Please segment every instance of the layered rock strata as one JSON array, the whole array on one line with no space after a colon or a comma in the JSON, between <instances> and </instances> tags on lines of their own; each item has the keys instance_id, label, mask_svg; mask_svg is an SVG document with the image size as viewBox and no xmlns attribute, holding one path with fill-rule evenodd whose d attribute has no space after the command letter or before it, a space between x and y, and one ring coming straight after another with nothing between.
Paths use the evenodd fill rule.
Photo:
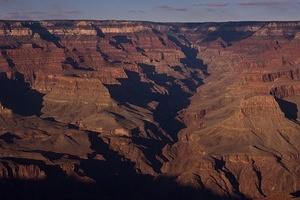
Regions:
<instances>
[{"instance_id":1,"label":"layered rock strata","mask_svg":"<svg viewBox=\"0 0 300 200\"><path fill-rule=\"evenodd\" d=\"M117 189L125 197L134 199L169 198L174 194L185 197L215 199L261 199L290 198L300 193L299 170L299 135L300 131L298 108L300 104L300 57L299 22L246 22L224 23L160 23L117 21L76 21L0 21L0 28L0 178L0 182L20 184L30 180L45 184L45 190L63 181L69 181L71 185L86 183L95 185L95 190L91 189L91 198L94 194L119 199L112 189ZM149 196L132 188L158 195ZM36 187L30 181L29 191Z\"/></svg>"}]
</instances>

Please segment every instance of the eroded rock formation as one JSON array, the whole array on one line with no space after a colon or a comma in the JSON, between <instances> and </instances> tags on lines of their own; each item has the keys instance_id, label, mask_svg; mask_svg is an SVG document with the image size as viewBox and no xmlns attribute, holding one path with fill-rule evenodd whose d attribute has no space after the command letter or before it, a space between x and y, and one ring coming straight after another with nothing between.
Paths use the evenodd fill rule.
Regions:
<instances>
[{"instance_id":1,"label":"eroded rock formation","mask_svg":"<svg viewBox=\"0 0 300 200\"><path fill-rule=\"evenodd\" d=\"M5 199L14 186L21 188L20 194L29 196L33 194L42 198L44 193L52 193L47 198L57 198L50 188L63 188L65 198L86 197L93 199L100 196L110 199L130 198L135 199L175 198L236 199L286 199L299 195L300 188L299 159L300 130L298 108L300 104L300 57L299 22L273 22L169 24L144 22L110 21L24 21L20 22L0 21L0 177ZM71 194L74 188L78 188L75 197ZM69 186L60 183L68 182Z\"/></svg>"}]
</instances>

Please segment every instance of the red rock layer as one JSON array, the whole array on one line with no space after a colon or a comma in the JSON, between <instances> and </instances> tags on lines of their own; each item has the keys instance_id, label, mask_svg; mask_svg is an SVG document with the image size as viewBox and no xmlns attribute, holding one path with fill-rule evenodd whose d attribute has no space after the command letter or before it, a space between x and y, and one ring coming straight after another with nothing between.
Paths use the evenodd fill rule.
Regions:
<instances>
[{"instance_id":1,"label":"red rock layer","mask_svg":"<svg viewBox=\"0 0 300 200\"><path fill-rule=\"evenodd\" d=\"M298 22L222 23L186 24L164 24L141 22L109 21L70 21L4 22L0 23L0 64L1 76L0 80L1 124L0 141L1 155L0 174L1 178L32 179L52 178L51 170L87 182L101 182L103 173L94 173L94 168L111 171L122 176L123 168L129 174L149 175L156 177L173 176L179 185L211 191L225 198L270 198L277 194L287 197L299 190L299 132L298 111L300 88L299 80L300 59L298 55L300 46Z\"/></svg>"}]
</instances>

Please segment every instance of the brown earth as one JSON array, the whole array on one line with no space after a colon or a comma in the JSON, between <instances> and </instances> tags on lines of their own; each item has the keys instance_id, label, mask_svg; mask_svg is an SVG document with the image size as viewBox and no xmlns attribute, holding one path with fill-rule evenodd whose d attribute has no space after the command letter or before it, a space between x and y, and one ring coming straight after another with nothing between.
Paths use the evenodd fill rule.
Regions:
<instances>
[{"instance_id":1,"label":"brown earth","mask_svg":"<svg viewBox=\"0 0 300 200\"><path fill-rule=\"evenodd\" d=\"M0 199L17 199L24 197L35 199L97 199L253 199L289 199L300 196L300 115L297 110L300 105L300 22L246 22L224 23L163 23L112 21L0 21L0 189Z\"/></svg>"}]
</instances>

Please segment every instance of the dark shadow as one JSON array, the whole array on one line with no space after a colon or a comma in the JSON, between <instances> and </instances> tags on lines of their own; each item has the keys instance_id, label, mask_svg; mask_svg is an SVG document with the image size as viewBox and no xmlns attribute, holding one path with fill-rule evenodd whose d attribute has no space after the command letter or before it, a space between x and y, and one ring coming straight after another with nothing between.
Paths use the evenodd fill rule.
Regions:
<instances>
[{"instance_id":1,"label":"dark shadow","mask_svg":"<svg viewBox=\"0 0 300 200\"><path fill-rule=\"evenodd\" d=\"M8 56L7 51L3 50L2 52L1 50L1 55L5 58L8 65L11 69L14 69L15 68L15 64L13 60Z\"/></svg>"},{"instance_id":2,"label":"dark shadow","mask_svg":"<svg viewBox=\"0 0 300 200\"><path fill-rule=\"evenodd\" d=\"M191 187L178 185L174 179L175 178L162 177L154 180L154 178L140 175L136 175L136 177L126 177L128 178L125 182L121 181L112 185L109 182L105 183L101 182L101 184L84 182L68 176L63 175L59 177L41 180L0 179L0 196L1 200L18 200L22 199L39 200L75 200L79 199L92 200L97 200L101 199L108 200L118 200L122 199L127 200L151 200L155 199L159 200L161 199L184 200L188 199L193 200L237 200L241 198L226 197L215 194L209 190L201 189L196 189ZM113 176L109 178L120 178L117 176Z\"/></svg>"},{"instance_id":3,"label":"dark shadow","mask_svg":"<svg viewBox=\"0 0 300 200\"><path fill-rule=\"evenodd\" d=\"M163 94L158 97L159 103L153 113L154 118L159 124L162 128L164 130L175 140L177 140L177 135L179 131L185 127L185 125L177 119L178 112L182 110L187 107L190 103L189 97L191 97L191 94L183 90L181 85L177 84L175 78L169 76L165 74L160 74L155 71L155 67L150 65L143 64L139 64L147 78L153 81L158 85L162 86L168 90L168 94ZM184 80L180 80L185 83L186 83L189 88L193 93L196 89L196 88L202 84L202 80L200 78L194 77L192 73L192 78L195 78L196 82L191 83L189 79Z\"/></svg>"},{"instance_id":4,"label":"dark shadow","mask_svg":"<svg viewBox=\"0 0 300 200\"><path fill-rule=\"evenodd\" d=\"M121 45L117 45L117 43L115 41L111 40L110 39L109 44L117 49L124 50L124 47Z\"/></svg>"},{"instance_id":5,"label":"dark shadow","mask_svg":"<svg viewBox=\"0 0 300 200\"><path fill-rule=\"evenodd\" d=\"M285 99L276 98L277 103L278 103L280 108L287 118L293 121L296 121L298 117L298 111L297 104L295 104L295 103L284 100Z\"/></svg>"},{"instance_id":6,"label":"dark shadow","mask_svg":"<svg viewBox=\"0 0 300 200\"><path fill-rule=\"evenodd\" d=\"M162 137L158 139L151 139L140 137L132 137L132 141L142 150L145 156L150 163L149 163L154 171L158 173L162 172L160 170L162 166L162 162L158 160L158 157L163 157L161 153L162 148L164 147L166 143L171 143L171 142L170 138L165 137L164 135L158 127L151 123L146 121L144 121L146 131L150 131L155 134L159 137Z\"/></svg>"},{"instance_id":7,"label":"dark shadow","mask_svg":"<svg viewBox=\"0 0 300 200\"><path fill-rule=\"evenodd\" d=\"M32 48L37 49L44 49L44 48L37 44L36 43L32 43Z\"/></svg>"},{"instance_id":8,"label":"dark shadow","mask_svg":"<svg viewBox=\"0 0 300 200\"><path fill-rule=\"evenodd\" d=\"M299 198L300 196L300 191L296 191L296 192L290 194L295 198Z\"/></svg>"},{"instance_id":9,"label":"dark shadow","mask_svg":"<svg viewBox=\"0 0 300 200\"><path fill-rule=\"evenodd\" d=\"M126 71L128 79L119 79L120 85L106 85L112 97L117 101L122 104L128 103L142 107L147 107L147 104L153 101L160 102L156 108L153 112L154 118L159 124L172 138L177 139L177 133L185 126L176 119L177 113L180 110L186 107L189 103L189 95L183 91L179 85L172 84L172 85L168 87L169 94L161 94L153 91L152 89L154 85L152 83L142 82L140 77L138 73L134 72ZM148 78L154 81L159 85L166 86L168 82L174 82L174 78L166 76L165 74L158 74L154 72L153 66L148 65L140 64Z\"/></svg>"},{"instance_id":10,"label":"dark shadow","mask_svg":"<svg viewBox=\"0 0 300 200\"><path fill-rule=\"evenodd\" d=\"M60 43L60 39L59 37L52 34L44 27L38 22L24 22L21 24L25 27L30 29L33 33L37 33L41 38L42 39L48 42L52 42L54 44L59 48L63 48L63 47Z\"/></svg>"},{"instance_id":11,"label":"dark shadow","mask_svg":"<svg viewBox=\"0 0 300 200\"><path fill-rule=\"evenodd\" d=\"M158 30L153 28L152 30L153 32L158 38L163 46L167 46L167 45L163 38L162 37L162 33Z\"/></svg>"},{"instance_id":12,"label":"dark shadow","mask_svg":"<svg viewBox=\"0 0 300 200\"><path fill-rule=\"evenodd\" d=\"M32 90L27 82L25 82L23 74L16 72L13 79L8 79L5 73L0 73L0 101L3 106L11 110L15 113L24 116L39 115L42 107L42 102L43 94L42 94L35 90Z\"/></svg>"},{"instance_id":13,"label":"dark shadow","mask_svg":"<svg viewBox=\"0 0 300 200\"><path fill-rule=\"evenodd\" d=\"M263 195L265 198L266 196L263 191L262 186L262 175L260 170L256 167L255 162L256 161L252 161L252 168L256 175L258 180L257 189L261 195Z\"/></svg>"},{"instance_id":14,"label":"dark shadow","mask_svg":"<svg viewBox=\"0 0 300 200\"><path fill-rule=\"evenodd\" d=\"M208 32L207 35L203 41L207 42L211 42L220 38L226 42L230 44L232 42L237 42L247 38L253 35L256 32L248 31L238 31L234 29L238 26L234 26L236 25L229 23L227 23L222 25L222 23L218 28L217 26L217 30L212 32Z\"/></svg>"},{"instance_id":15,"label":"dark shadow","mask_svg":"<svg viewBox=\"0 0 300 200\"><path fill-rule=\"evenodd\" d=\"M5 133L1 135L0 136L0 140L2 140L8 144L12 144L16 141L15 140L21 139L20 137L12 133L8 132Z\"/></svg>"},{"instance_id":16,"label":"dark shadow","mask_svg":"<svg viewBox=\"0 0 300 200\"><path fill-rule=\"evenodd\" d=\"M111 37L113 38L113 39L109 41L109 44L113 46L118 49L125 50L123 46L123 44L132 44L132 42L130 38L127 37L129 36L123 35L118 35L116 36Z\"/></svg>"},{"instance_id":17,"label":"dark shadow","mask_svg":"<svg viewBox=\"0 0 300 200\"><path fill-rule=\"evenodd\" d=\"M111 150L107 144L95 133L91 132L88 133L91 143L91 147L94 151L93 155L91 154L89 159L80 160L78 157L77 159L81 163L75 166L74 170L80 178L88 177L94 181L84 182L68 176L63 169L56 165L48 165L41 161L9 158L2 158L2 164L9 167L8 163L11 162L23 165L37 166L46 173L47 178L40 180L23 180L13 179L13 174L9 172L9 176L5 179L0 180L0 198L4 200L9 199L43 199L47 200L54 199L108 199L112 200L125 199L139 200L166 199L182 200L187 199L206 199L210 200L227 199L243 199L216 195L216 194L204 188L195 188L178 184L175 179L177 177L164 177L162 176L156 177L140 174L135 168L135 164L117 153ZM92 158L97 154L103 155L104 160L96 160ZM54 153L56 160L62 156ZM47 152L52 158L53 152Z\"/></svg>"},{"instance_id":18,"label":"dark shadow","mask_svg":"<svg viewBox=\"0 0 300 200\"><path fill-rule=\"evenodd\" d=\"M174 71L179 72L183 72L182 68L179 66L174 66L172 67Z\"/></svg>"},{"instance_id":19,"label":"dark shadow","mask_svg":"<svg viewBox=\"0 0 300 200\"><path fill-rule=\"evenodd\" d=\"M88 133L92 144L92 149L96 152L93 154L101 154L105 160L98 160L92 159L93 155L88 159L77 160L81 163L76 165L74 169L78 178L68 176L64 170L59 165L51 164L46 164L42 161L8 158L2 158L1 163L9 169L9 163L25 165L36 166L46 173L47 178L38 180L22 180L13 178L13 172L9 173L7 178L0 179L0 196L1 200L10 200L27 199L36 200L45 199L43 200L62 199L66 200L81 199L93 200L100 199L118 200L120 199L143 200L163 199L182 200L188 199L197 200L242 199L229 196L220 196L204 188L195 188L181 185L176 182L176 177L171 177L161 176L155 177L148 175L144 175L136 171L134 163L128 160L116 152L112 151L106 143L94 133Z\"/></svg>"},{"instance_id":20,"label":"dark shadow","mask_svg":"<svg viewBox=\"0 0 300 200\"><path fill-rule=\"evenodd\" d=\"M181 63L191 68L198 69L200 69L203 73L205 75L209 75L207 67L203 62L201 59L197 58L198 52L198 50L194 48L190 47L192 45L187 45L182 43L174 36L169 35L168 38L180 48L184 54L185 54L186 58L181 59ZM183 37L182 35L181 37Z\"/></svg>"},{"instance_id":21,"label":"dark shadow","mask_svg":"<svg viewBox=\"0 0 300 200\"><path fill-rule=\"evenodd\" d=\"M128 79L117 79L122 84L118 85L107 85L108 90L113 98L120 103L125 105L128 103L142 107L147 107L147 104L153 101L157 101L158 103L157 107L153 111L153 115L154 119L159 125L170 137L170 138L166 137L165 134L160 131L157 126L149 122L144 121L146 132L151 132L156 134L159 139L153 139L147 140L135 137L133 139L136 145L138 145L144 153L155 171L159 172L161 164L157 159L155 155L159 155L161 150L167 143L172 143L171 137L173 141L177 140L177 135L180 130L185 127L183 123L179 121L176 117L179 111L188 106L190 94L183 91L180 85L175 84L175 79L164 74L155 73L154 66L149 65L139 64L147 78L153 81L157 84L165 87L169 90L168 94L161 94L153 91L154 83L142 82L138 73L127 71L126 72Z\"/></svg>"},{"instance_id":22,"label":"dark shadow","mask_svg":"<svg viewBox=\"0 0 300 200\"><path fill-rule=\"evenodd\" d=\"M105 38L105 34L103 32L100 28L93 24L92 23L92 27L96 30L97 36L101 38Z\"/></svg>"},{"instance_id":23,"label":"dark shadow","mask_svg":"<svg viewBox=\"0 0 300 200\"><path fill-rule=\"evenodd\" d=\"M168 94L161 94L153 90L155 84L147 82L142 82L138 73L134 72L126 71L128 78L126 79L117 79L122 84L118 85L106 85L112 97L118 102L124 105L128 103L143 107L147 107L148 103L154 101L158 102L157 107L152 111L154 119L165 133L162 133L157 126L149 122L144 122L146 132L151 132L156 134L159 139L146 139L137 137L133 137L134 142L143 152L153 168L157 172L159 172L161 167L161 163L156 156L161 154L161 149L167 144L177 140L177 135L185 126L177 117L179 111L187 107L190 102L189 98L191 94L183 90L180 85L176 83L175 79L165 74L160 74L156 72L154 66L143 64L139 64L143 73L148 79L153 81L156 84L162 86L168 90ZM198 83L188 83L187 79L186 82L191 89L195 90L202 82L200 79ZM166 132L170 136L168 137L164 136Z\"/></svg>"},{"instance_id":24,"label":"dark shadow","mask_svg":"<svg viewBox=\"0 0 300 200\"><path fill-rule=\"evenodd\" d=\"M238 196L235 196L241 199L246 199L246 197L240 192L239 188L240 188L238 180L236 178L232 172L226 168L225 163L225 161L220 159L213 158L215 162L215 170L219 172L223 172L225 176L229 181L233 188L233 193Z\"/></svg>"},{"instance_id":25,"label":"dark shadow","mask_svg":"<svg viewBox=\"0 0 300 200\"><path fill-rule=\"evenodd\" d=\"M91 169L96 165L99 164L97 160L93 160L94 156L98 154L102 155L109 164L108 168L105 170L108 170L114 173L116 171L122 170L122 175L128 176L129 175L134 175L136 172L134 168L134 163L126 159L122 156L120 155L116 152L110 149L108 144L103 141L102 138L98 137L97 133L92 132L88 132L89 139L91 144L91 149L95 151L91 154L89 156L90 159L81 162L81 166L85 169L86 173L89 177L91 177L96 180L99 179L103 179L103 177L102 176L98 177L98 175L100 175L95 168L95 171ZM116 180L111 180L114 181Z\"/></svg>"},{"instance_id":26,"label":"dark shadow","mask_svg":"<svg viewBox=\"0 0 300 200\"><path fill-rule=\"evenodd\" d=\"M145 50L144 49L140 47L136 47L137 52L140 52L138 53L144 54L145 52Z\"/></svg>"},{"instance_id":27,"label":"dark shadow","mask_svg":"<svg viewBox=\"0 0 300 200\"><path fill-rule=\"evenodd\" d=\"M47 117L43 118L43 120L51 122L58 122L54 119L56 118L50 117Z\"/></svg>"},{"instance_id":28,"label":"dark shadow","mask_svg":"<svg viewBox=\"0 0 300 200\"><path fill-rule=\"evenodd\" d=\"M142 82L140 77L138 73L129 71L125 71L127 75L128 79L118 79L118 81L122 84L120 85L106 85L107 89L108 88L111 95L115 100L122 104L124 104L128 103L142 107L147 107L148 103L154 100L159 102L160 95L156 93L152 92L151 88L152 86L150 83Z\"/></svg>"},{"instance_id":29,"label":"dark shadow","mask_svg":"<svg viewBox=\"0 0 300 200\"><path fill-rule=\"evenodd\" d=\"M73 67L73 69L79 70L90 71L96 71L91 67L80 64L72 58L71 57L67 57L64 62L64 64L65 64L69 65ZM84 60L80 60L83 62L84 62Z\"/></svg>"},{"instance_id":30,"label":"dark shadow","mask_svg":"<svg viewBox=\"0 0 300 200\"><path fill-rule=\"evenodd\" d=\"M241 31L221 30L223 29L219 30L218 31L209 33L205 39L203 40L206 42L211 42L220 38L226 42L228 43L235 42L245 39L249 37L254 33L249 31L244 32L242 31Z\"/></svg>"},{"instance_id":31,"label":"dark shadow","mask_svg":"<svg viewBox=\"0 0 300 200\"><path fill-rule=\"evenodd\" d=\"M46 158L52 161L62 159L60 158L66 157L64 158L75 159L79 160L81 159L77 156L72 155L68 154L53 152L49 151L37 150L22 150L23 152L38 153L39 153Z\"/></svg>"},{"instance_id":32,"label":"dark shadow","mask_svg":"<svg viewBox=\"0 0 300 200\"><path fill-rule=\"evenodd\" d=\"M113 36L114 39L117 44L117 45L124 44L132 43L131 39L129 38L127 37L129 36L123 35L116 35L118 36Z\"/></svg>"},{"instance_id":33,"label":"dark shadow","mask_svg":"<svg viewBox=\"0 0 300 200\"><path fill-rule=\"evenodd\" d=\"M0 44L0 50L15 49L19 48L20 46L20 44L16 45L17 44L12 44L6 45Z\"/></svg>"},{"instance_id":34,"label":"dark shadow","mask_svg":"<svg viewBox=\"0 0 300 200\"><path fill-rule=\"evenodd\" d=\"M100 54L101 56L105 61L109 61L109 57L108 54L107 54L102 51L101 51L99 46L97 46L97 50Z\"/></svg>"},{"instance_id":35,"label":"dark shadow","mask_svg":"<svg viewBox=\"0 0 300 200\"><path fill-rule=\"evenodd\" d=\"M146 77L154 82L158 85L162 86L168 90L168 94L161 94L153 90L155 84L147 82L142 82L139 74L135 72L126 71L128 78L126 79L117 79L122 84L118 85L106 85L111 95L114 99L120 103L125 105L128 103L142 107L147 107L148 103L154 101L158 102L158 106L153 110L153 114L155 121L159 123L160 127L175 140L177 140L177 134L181 129L185 128L184 124L177 119L178 112L188 106L190 102L189 97L191 97L191 94L183 90L181 85L177 84L174 78L169 76L165 74L160 74L156 72L154 66L140 63L139 65L141 68L143 73ZM195 79L195 82L188 80L181 80L187 85L190 90L194 92L198 86L202 85L202 79L197 77L195 74L191 74L193 79Z\"/></svg>"}]
</instances>

